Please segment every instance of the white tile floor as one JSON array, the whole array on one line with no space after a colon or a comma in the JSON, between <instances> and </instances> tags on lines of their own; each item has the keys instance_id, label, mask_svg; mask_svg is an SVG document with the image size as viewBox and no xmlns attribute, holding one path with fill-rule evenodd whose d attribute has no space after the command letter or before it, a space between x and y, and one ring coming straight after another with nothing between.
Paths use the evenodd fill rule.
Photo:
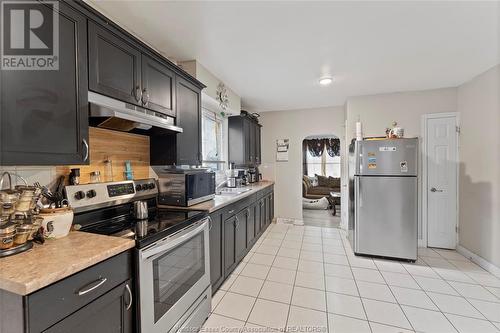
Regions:
<instances>
[{"instance_id":1,"label":"white tile floor","mask_svg":"<svg viewBox=\"0 0 500 333\"><path fill-rule=\"evenodd\" d=\"M279 224L272 224L213 298L212 313L204 326L205 331L216 332L239 332L245 330L252 332L270 332L276 330L286 330L290 332L415 332L500 332L500 279L490 274L455 251L419 249L419 260L414 264L403 262L355 257L343 232L339 229Z\"/></svg>"}]
</instances>

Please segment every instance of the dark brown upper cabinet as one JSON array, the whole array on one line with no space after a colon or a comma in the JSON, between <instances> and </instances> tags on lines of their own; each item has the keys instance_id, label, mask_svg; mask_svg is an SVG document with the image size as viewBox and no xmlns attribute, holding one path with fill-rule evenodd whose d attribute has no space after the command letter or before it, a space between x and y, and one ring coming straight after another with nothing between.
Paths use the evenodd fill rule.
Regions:
<instances>
[{"instance_id":1,"label":"dark brown upper cabinet","mask_svg":"<svg viewBox=\"0 0 500 333\"><path fill-rule=\"evenodd\" d=\"M233 116L228 118L228 134L229 162L234 162L236 166L243 167L249 167L259 165L261 162L261 126L255 121L245 116Z\"/></svg>"},{"instance_id":2,"label":"dark brown upper cabinet","mask_svg":"<svg viewBox=\"0 0 500 333\"><path fill-rule=\"evenodd\" d=\"M201 89L183 78L177 77L176 83L177 105L177 119L176 117L177 126L183 127L183 132L176 135L176 143L177 165L199 165L202 163L201 150Z\"/></svg>"},{"instance_id":3,"label":"dark brown upper cabinet","mask_svg":"<svg viewBox=\"0 0 500 333\"><path fill-rule=\"evenodd\" d=\"M142 54L142 100L143 106L152 110L164 113L171 116L176 116L175 107L175 73L169 69L164 65L149 56Z\"/></svg>"},{"instance_id":4,"label":"dark brown upper cabinet","mask_svg":"<svg viewBox=\"0 0 500 333\"><path fill-rule=\"evenodd\" d=\"M141 52L137 49L110 31L89 20L88 30L89 46L89 89L99 93L125 101L137 105L142 105L141 66Z\"/></svg>"},{"instance_id":5,"label":"dark brown upper cabinet","mask_svg":"<svg viewBox=\"0 0 500 333\"><path fill-rule=\"evenodd\" d=\"M87 59L87 29L86 18L65 3L59 2L59 70L2 70L0 81L0 165L47 165L80 164L88 163L88 109L87 90L88 86ZM52 10L48 6L44 10Z\"/></svg>"}]
</instances>

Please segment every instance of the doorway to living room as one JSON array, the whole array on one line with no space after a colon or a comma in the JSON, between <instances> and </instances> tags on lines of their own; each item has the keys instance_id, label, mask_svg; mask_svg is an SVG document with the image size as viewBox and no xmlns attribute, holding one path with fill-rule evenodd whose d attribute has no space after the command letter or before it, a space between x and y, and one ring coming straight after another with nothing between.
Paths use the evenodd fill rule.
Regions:
<instances>
[{"instance_id":1,"label":"doorway to living room","mask_svg":"<svg viewBox=\"0 0 500 333\"><path fill-rule=\"evenodd\" d=\"M304 138L302 145L303 164L302 195L302 213L304 225L339 228L341 219L340 208L341 210L341 155L340 153L341 145L339 137L332 135L315 135Z\"/></svg>"}]
</instances>

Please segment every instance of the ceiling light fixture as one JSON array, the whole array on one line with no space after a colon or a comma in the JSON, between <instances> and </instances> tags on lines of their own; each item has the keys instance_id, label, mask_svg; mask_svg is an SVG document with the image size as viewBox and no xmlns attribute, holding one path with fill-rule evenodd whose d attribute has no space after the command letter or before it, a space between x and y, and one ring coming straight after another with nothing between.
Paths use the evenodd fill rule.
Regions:
<instances>
[{"instance_id":1,"label":"ceiling light fixture","mask_svg":"<svg viewBox=\"0 0 500 333\"><path fill-rule=\"evenodd\" d=\"M319 83L324 86L326 86L332 83L333 82L333 78L329 76L324 76L326 77L322 77L319 79Z\"/></svg>"}]
</instances>

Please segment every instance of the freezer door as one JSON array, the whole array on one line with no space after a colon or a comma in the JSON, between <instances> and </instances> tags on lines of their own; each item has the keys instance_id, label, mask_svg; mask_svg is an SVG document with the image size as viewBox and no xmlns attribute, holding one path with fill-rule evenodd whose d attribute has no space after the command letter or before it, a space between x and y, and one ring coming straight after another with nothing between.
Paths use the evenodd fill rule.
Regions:
<instances>
[{"instance_id":1,"label":"freezer door","mask_svg":"<svg viewBox=\"0 0 500 333\"><path fill-rule=\"evenodd\" d=\"M417 177L355 177L356 207L354 229L354 253L363 254L415 260L417 259Z\"/></svg>"},{"instance_id":2,"label":"freezer door","mask_svg":"<svg viewBox=\"0 0 500 333\"><path fill-rule=\"evenodd\" d=\"M357 152L357 175L384 175L407 176L417 176L418 162L417 158L418 150L418 139L400 139L369 141L362 141L358 143Z\"/></svg>"}]
</instances>

